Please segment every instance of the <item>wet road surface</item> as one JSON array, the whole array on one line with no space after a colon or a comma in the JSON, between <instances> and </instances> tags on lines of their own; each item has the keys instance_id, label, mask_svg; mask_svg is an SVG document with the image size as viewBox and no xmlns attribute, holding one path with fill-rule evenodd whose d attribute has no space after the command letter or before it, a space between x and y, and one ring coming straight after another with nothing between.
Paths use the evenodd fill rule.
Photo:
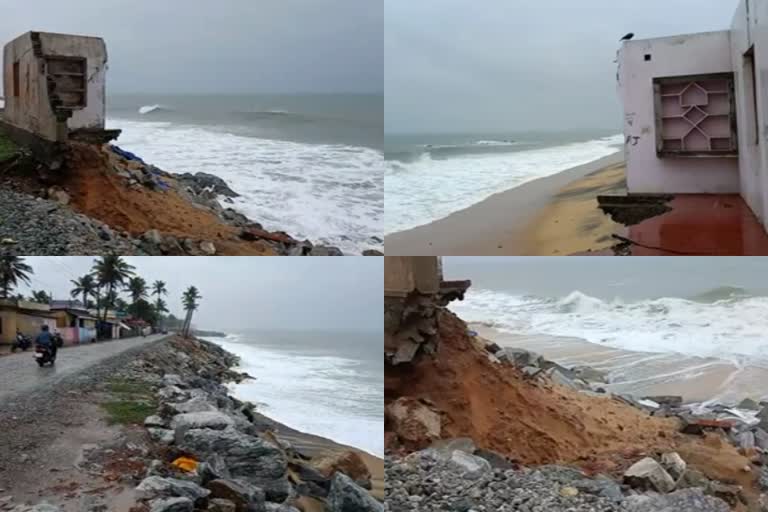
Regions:
<instances>
[{"instance_id":1,"label":"wet road surface","mask_svg":"<svg viewBox=\"0 0 768 512\"><path fill-rule=\"evenodd\" d=\"M138 337L80 345L59 349L55 365L40 368L33 358L34 349L30 348L27 352L19 352L0 358L0 402L9 397L36 389L43 386L53 386L63 378L92 367L111 357L131 349L145 345L169 336L160 334L143 337Z\"/></svg>"}]
</instances>

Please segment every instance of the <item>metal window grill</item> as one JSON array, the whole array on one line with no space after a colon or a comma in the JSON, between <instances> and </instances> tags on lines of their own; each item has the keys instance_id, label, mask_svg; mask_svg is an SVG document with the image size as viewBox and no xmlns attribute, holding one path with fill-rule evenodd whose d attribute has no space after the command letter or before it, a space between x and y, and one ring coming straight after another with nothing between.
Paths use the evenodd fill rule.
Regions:
<instances>
[{"instance_id":1,"label":"metal window grill","mask_svg":"<svg viewBox=\"0 0 768 512\"><path fill-rule=\"evenodd\" d=\"M716 156L737 155L738 149L734 96L733 73L718 74L663 78L656 78L653 83L655 104L657 152L659 156Z\"/></svg>"}]
</instances>

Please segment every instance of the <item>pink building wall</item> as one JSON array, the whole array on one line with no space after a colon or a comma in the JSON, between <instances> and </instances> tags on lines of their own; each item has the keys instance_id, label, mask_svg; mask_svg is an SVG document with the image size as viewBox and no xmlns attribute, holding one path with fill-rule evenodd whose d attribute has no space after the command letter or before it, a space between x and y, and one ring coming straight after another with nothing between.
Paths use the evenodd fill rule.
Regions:
<instances>
[{"instance_id":1,"label":"pink building wall","mask_svg":"<svg viewBox=\"0 0 768 512\"><path fill-rule=\"evenodd\" d=\"M619 72L619 93L624 106L625 155L627 164L627 183L629 193L740 193L739 159L732 156L668 157L661 158L657 155L655 105L653 78L659 78L732 72L730 30L625 42L618 54Z\"/></svg>"},{"instance_id":2,"label":"pink building wall","mask_svg":"<svg viewBox=\"0 0 768 512\"><path fill-rule=\"evenodd\" d=\"M739 139L741 195L765 227L768 218L768 123L765 118L768 113L768 53L768 24L759 20L768 20L768 5L765 1L741 0L736 10L731 27L731 59L734 67L736 92ZM753 47L755 56L751 60L744 55Z\"/></svg>"}]
</instances>

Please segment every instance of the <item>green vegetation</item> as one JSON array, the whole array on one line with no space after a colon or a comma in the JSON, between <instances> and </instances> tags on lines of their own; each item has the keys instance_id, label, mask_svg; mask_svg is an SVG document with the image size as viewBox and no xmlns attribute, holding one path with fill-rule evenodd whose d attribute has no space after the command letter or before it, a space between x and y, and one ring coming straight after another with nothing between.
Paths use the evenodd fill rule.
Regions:
<instances>
[{"instance_id":1,"label":"green vegetation","mask_svg":"<svg viewBox=\"0 0 768 512\"><path fill-rule=\"evenodd\" d=\"M156 412L157 404L150 385L146 382L123 379L112 379L107 384L107 388L113 399L102 403L102 407L106 410L111 424L142 424L146 418Z\"/></svg>"},{"instance_id":2,"label":"green vegetation","mask_svg":"<svg viewBox=\"0 0 768 512\"><path fill-rule=\"evenodd\" d=\"M4 161L10 158L16 154L18 150L17 146L2 132L0 130L0 162Z\"/></svg>"},{"instance_id":3,"label":"green vegetation","mask_svg":"<svg viewBox=\"0 0 768 512\"><path fill-rule=\"evenodd\" d=\"M107 384L107 388L110 393L122 395L138 395L144 398L152 398L153 395L151 387L148 383L140 381L135 381L124 379L116 379L118 378L110 380Z\"/></svg>"},{"instance_id":4,"label":"green vegetation","mask_svg":"<svg viewBox=\"0 0 768 512\"><path fill-rule=\"evenodd\" d=\"M142 424L147 417L155 413L157 406L153 403L148 403L144 401L130 400L120 400L103 403L102 405L107 412L109 416L110 423L127 424Z\"/></svg>"}]
</instances>

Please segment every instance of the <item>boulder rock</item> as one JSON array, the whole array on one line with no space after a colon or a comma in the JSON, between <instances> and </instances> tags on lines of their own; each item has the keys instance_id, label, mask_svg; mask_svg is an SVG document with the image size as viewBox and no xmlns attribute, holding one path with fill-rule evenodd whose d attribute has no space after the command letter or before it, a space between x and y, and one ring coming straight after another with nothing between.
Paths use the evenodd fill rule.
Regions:
<instances>
[{"instance_id":1,"label":"boulder rock","mask_svg":"<svg viewBox=\"0 0 768 512\"><path fill-rule=\"evenodd\" d=\"M760 410L760 406L758 402L750 398L744 398L736 407L740 409L753 410Z\"/></svg>"},{"instance_id":2,"label":"boulder rock","mask_svg":"<svg viewBox=\"0 0 768 512\"><path fill-rule=\"evenodd\" d=\"M608 383L608 377L606 373L600 371L588 366L579 366L571 368L571 370L577 377L586 381L593 382Z\"/></svg>"},{"instance_id":3,"label":"boulder rock","mask_svg":"<svg viewBox=\"0 0 768 512\"><path fill-rule=\"evenodd\" d=\"M232 428L217 430L203 428L187 430L175 439L178 447L209 463L217 457L221 458L230 476L234 479L241 480L263 489L268 500L280 502L286 499L290 491L290 485L287 480L287 462L281 449L260 437L252 436Z\"/></svg>"},{"instance_id":4,"label":"boulder rock","mask_svg":"<svg viewBox=\"0 0 768 512\"><path fill-rule=\"evenodd\" d=\"M628 512L729 512L730 508L726 503L717 498L705 495L701 489L686 489L663 495L636 495L627 497L623 502L623 511Z\"/></svg>"},{"instance_id":5,"label":"boulder rock","mask_svg":"<svg viewBox=\"0 0 768 512\"><path fill-rule=\"evenodd\" d=\"M363 460L361 456L356 452L350 450L331 455L323 458L314 463L314 465L320 474L326 478L330 478L337 472L341 472L348 476L358 483L365 482L370 482L371 478L370 470Z\"/></svg>"},{"instance_id":6,"label":"boulder rock","mask_svg":"<svg viewBox=\"0 0 768 512\"><path fill-rule=\"evenodd\" d=\"M208 241L204 241L200 243L200 249L202 253L206 255L211 256L215 255L217 251L215 246L213 242Z\"/></svg>"},{"instance_id":7,"label":"boulder rock","mask_svg":"<svg viewBox=\"0 0 768 512\"><path fill-rule=\"evenodd\" d=\"M235 422L231 417L223 413L216 411L204 411L202 412L195 412L179 414L174 417L171 422L171 428L174 429L177 442L186 431L192 429L205 429L222 430L234 426Z\"/></svg>"},{"instance_id":8,"label":"boulder rock","mask_svg":"<svg viewBox=\"0 0 768 512\"><path fill-rule=\"evenodd\" d=\"M661 458L661 465L669 474L674 480L678 480L683 475L686 470L687 466L686 462L682 459L678 453L674 452L667 453L664 453Z\"/></svg>"},{"instance_id":9,"label":"boulder rock","mask_svg":"<svg viewBox=\"0 0 768 512\"><path fill-rule=\"evenodd\" d=\"M158 498L177 497L185 497L189 499L193 502L205 498L210 494L209 490L205 489L190 481L171 478L165 478L158 476L150 476L143 480L136 489L138 497L143 500L153 500Z\"/></svg>"},{"instance_id":10,"label":"boulder rock","mask_svg":"<svg viewBox=\"0 0 768 512\"><path fill-rule=\"evenodd\" d=\"M675 489L675 482L666 470L656 461L653 458L647 457L632 465L624 474L623 480L627 484L636 489L645 490L654 490L661 493L668 493Z\"/></svg>"},{"instance_id":11,"label":"boulder rock","mask_svg":"<svg viewBox=\"0 0 768 512\"><path fill-rule=\"evenodd\" d=\"M172 497L170 498L164 498L155 500L150 503L150 512L194 512L194 506L193 501L188 498L182 497Z\"/></svg>"},{"instance_id":12,"label":"boulder rock","mask_svg":"<svg viewBox=\"0 0 768 512\"><path fill-rule=\"evenodd\" d=\"M207 510L210 512L237 512L236 504L229 500L219 498L215 498L210 500Z\"/></svg>"},{"instance_id":13,"label":"boulder rock","mask_svg":"<svg viewBox=\"0 0 768 512\"><path fill-rule=\"evenodd\" d=\"M144 422L144 426L146 427L167 428L168 422L161 417L156 415L151 415L146 418Z\"/></svg>"},{"instance_id":14,"label":"boulder rock","mask_svg":"<svg viewBox=\"0 0 768 512\"><path fill-rule=\"evenodd\" d=\"M332 481L331 488L328 499L328 503L332 512L383 512L384 508L382 504L377 501L365 490L356 484L348 477L342 473L337 472Z\"/></svg>"},{"instance_id":15,"label":"boulder rock","mask_svg":"<svg viewBox=\"0 0 768 512\"><path fill-rule=\"evenodd\" d=\"M299 509L289 505L284 504L270 503L266 503L266 512L300 512Z\"/></svg>"},{"instance_id":16,"label":"boulder rock","mask_svg":"<svg viewBox=\"0 0 768 512\"><path fill-rule=\"evenodd\" d=\"M452 467L460 472L464 479L473 480L481 477L492 470L490 463L484 459L455 449L451 454L449 462Z\"/></svg>"},{"instance_id":17,"label":"boulder rock","mask_svg":"<svg viewBox=\"0 0 768 512\"><path fill-rule=\"evenodd\" d=\"M542 356L534 352L517 348L505 348L499 351L495 355L502 363L508 363L521 368L527 366L534 366L539 367L544 360Z\"/></svg>"},{"instance_id":18,"label":"boulder rock","mask_svg":"<svg viewBox=\"0 0 768 512\"><path fill-rule=\"evenodd\" d=\"M331 246L313 246L308 255L311 256L343 256L343 252L339 249L335 247Z\"/></svg>"},{"instance_id":19,"label":"boulder rock","mask_svg":"<svg viewBox=\"0 0 768 512\"><path fill-rule=\"evenodd\" d=\"M759 427L756 427L753 432L756 446L764 451L768 451L768 432Z\"/></svg>"},{"instance_id":20,"label":"boulder rock","mask_svg":"<svg viewBox=\"0 0 768 512\"><path fill-rule=\"evenodd\" d=\"M154 441L164 445L168 445L174 443L174 431L169 429L161 428L157 428L151 427L147 429L150 437Z\"/></svg>"},{"instance_id":21,"label":"boulder rock","mask_svg":"<svg viewBox=\"0 0 768 512\"><path fill-rule=\"evenodd\" d=\"M682 396L666 395L661 395L657 396L647 396L642 398L653 401L661 405L672 407L679 407L683 401Z\"/></svg>"},{"instance_id":22,"label":"boulder rock","mask_svg":"<svg viewBox=\"0 0 768 512\"><path fill-rule=\"evenodd\" d=\"M259 488L241 481L226 479L219 479L208 482L207 487L210 490L212 498L222 499L234 504L236 512L254 512L263 510L265 501L265 493Z\"/></svg>"},{"instance_id":23,"label":"boulder rock","mask_svg":"<svg viewBox=\"0 0 768 512\"><path fill-rule=\"evenodd\" d=\"M424 446L439 438L441 433L441 415L425 402L409 397L402 397L387 406L385 410L385 415L393 430L401 441L419 446Z\"/></svg>"}]
</instances>

